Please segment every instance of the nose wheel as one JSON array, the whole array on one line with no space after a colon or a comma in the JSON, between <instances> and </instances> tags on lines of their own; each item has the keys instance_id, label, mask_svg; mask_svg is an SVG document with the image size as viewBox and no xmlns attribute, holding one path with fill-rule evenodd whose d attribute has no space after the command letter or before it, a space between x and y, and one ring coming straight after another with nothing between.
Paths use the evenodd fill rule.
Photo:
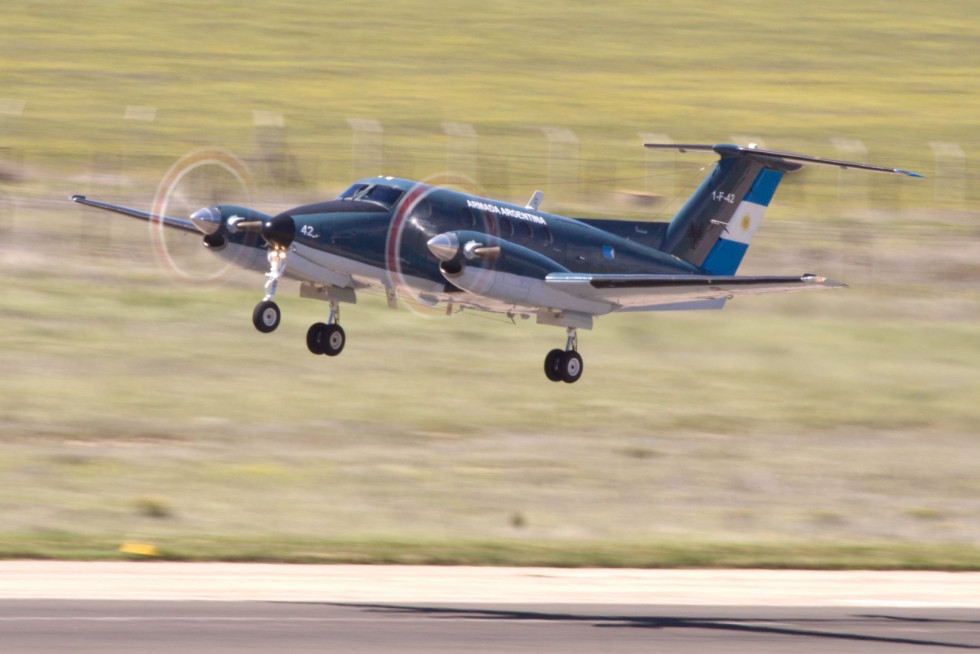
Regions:
<instances>
[{"instance_id":1,"label":"nose wheel","mask_svg":"<svg viewBox=\"0 0 980 654\"><path fill-rule=\"evenodd\" d=\"M574 383L581 377L583 370L583 363L582 358L577 351L577 334L575 328L568 328L568 335L565 349L553 349L545 356L544 369L546 376L550 381L557 382Z\"/></svg>"},{"instance_id":2,"label":"nose wheel","mask_svg":"<svg viewBox=\"0 0 980 654\"><path fill-rule=\"evenodd\" d=\"M253 311L253 323L257 330L264 333L268 333L274 331L279 325L281 318L281 312L277 304L271 300L263 300L256 305Z\"/></svg>"},{"instance_id":3,"label":"nose wheel","mask_svg":"<svg viewBox=\"0 0 980 654\"><path fill-rule=\"evenodd\" d=\"M307 346L311 353L318 355L338 356L344 348L346 341L345 333L339 322L339 303L331 302L331 308L328 323L313 323L307 333Z\"/></svg>"}]
</instances>

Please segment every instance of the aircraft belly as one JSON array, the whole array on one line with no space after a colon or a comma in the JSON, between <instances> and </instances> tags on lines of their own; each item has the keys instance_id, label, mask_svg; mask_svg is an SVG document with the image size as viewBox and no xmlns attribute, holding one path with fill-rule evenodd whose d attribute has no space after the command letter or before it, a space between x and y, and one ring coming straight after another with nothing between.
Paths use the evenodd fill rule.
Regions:
<instances>
[{"instance_id":1,"label":"aircraft belly","mask_svg":"<svg viewBox=\"0 0 980 654\"><path fill-rule=\"evenodd\" d=\"M462 272L450 279L452 283L472 294L516 308L546 308L592 315L599 315L608 313L616 308L612 303L573 296L547 284L545 280L475 267L465 267Z\"/></svg>"},{"instance_id":2,"label":"aircraft belly","mask_svg":"<svg viewBox=\"0 0 980 654\"><path fill-rule=\"evenodd\" d=\"M342 287L383 286L392 286L391 276L385 268L368 264L300 244L295 244L291 249L290 256L287 260L287 270L307 281ZM442 295L446 284L409 275L401 274L395 285L401 291L417 295L422 293Z\"/></svg>"}]
</instances>

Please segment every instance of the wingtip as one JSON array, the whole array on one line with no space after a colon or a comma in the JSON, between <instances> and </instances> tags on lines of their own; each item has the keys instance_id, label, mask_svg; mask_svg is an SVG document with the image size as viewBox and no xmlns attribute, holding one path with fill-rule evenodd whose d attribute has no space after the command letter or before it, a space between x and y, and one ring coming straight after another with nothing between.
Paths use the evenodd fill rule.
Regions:
<instances>
[{"instance_id":1,"label":"wingtip","mask_svg":"<svg viewBox=\"0 0 980 654\"><path fill-rule=\"evenodd\" d=\"M74 195L69 196L69 200L75 202L81 201L86 199L86 197L82 195L76 194L72 194Z\"/></svg>"},{"instance_id":2,"label":"wingtip","mask_svg":"<svg viewBox=\"0 0 980 654\"><path fill-rule=\"evenodd\" d=\"M825 288L849 288L849 285L843 282L819 276L814 274L809 273L802 276L802 280Z\"/></svg>"}]
</instances>

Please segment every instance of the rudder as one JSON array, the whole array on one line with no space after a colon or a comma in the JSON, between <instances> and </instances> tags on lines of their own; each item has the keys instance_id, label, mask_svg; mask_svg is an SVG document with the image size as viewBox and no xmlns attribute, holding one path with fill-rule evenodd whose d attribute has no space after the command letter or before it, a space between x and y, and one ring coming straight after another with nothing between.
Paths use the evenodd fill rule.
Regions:
<instances>
[{"instance_id":1,"label":"rudder","mask_svg":"<svg viewBox=\"0 0 980 654\"><path fill-rule=\"evenodd\" d=\"M717 239L700 267L707 272L714 275L734 275L742 260L755 233L761 224L763 216L783 176L783 172L763 167L758 173L749 191L743 198L728 221L724 230Z\"/></svg>"}]
</instances>

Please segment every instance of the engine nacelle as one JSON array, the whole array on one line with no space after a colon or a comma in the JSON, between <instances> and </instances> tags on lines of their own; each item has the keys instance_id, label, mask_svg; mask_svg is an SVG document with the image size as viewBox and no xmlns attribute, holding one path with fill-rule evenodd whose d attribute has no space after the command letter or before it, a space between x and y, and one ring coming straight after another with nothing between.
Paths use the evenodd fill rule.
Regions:
<instances>
[{"instance_id":1,"label":"engine nacelle","mask_svg":"<svg viewBox=\"0 0 980 654\"><path fill-rule=\"evenodd\" d=\"M441 260L440 269L447 281L467 292L517 306L532 307L545 307L594 314L606 313L611 308L607 304L574 297L546 284L545 279L549 273L570 272L567 268L542 254L518 244L483 233L467 231L456 231L438 235L428 242L430 250Z\"/></svg>"},{"instance_id":2,"label":"engine nacelle","mask_svg":"<svg viewBox=\"0 0 980 654\"><path fill-rule=\"evenodd\" d=\"M229 235L238 233L237 224L244 222L266 222L272 217L267 214L250 208L232 205L218 205L200 209L191 215L190 219L197 229L205 235L203 241L205 246L214 251L219 251L227 247Z\"/></svg>"}]
</instances>

